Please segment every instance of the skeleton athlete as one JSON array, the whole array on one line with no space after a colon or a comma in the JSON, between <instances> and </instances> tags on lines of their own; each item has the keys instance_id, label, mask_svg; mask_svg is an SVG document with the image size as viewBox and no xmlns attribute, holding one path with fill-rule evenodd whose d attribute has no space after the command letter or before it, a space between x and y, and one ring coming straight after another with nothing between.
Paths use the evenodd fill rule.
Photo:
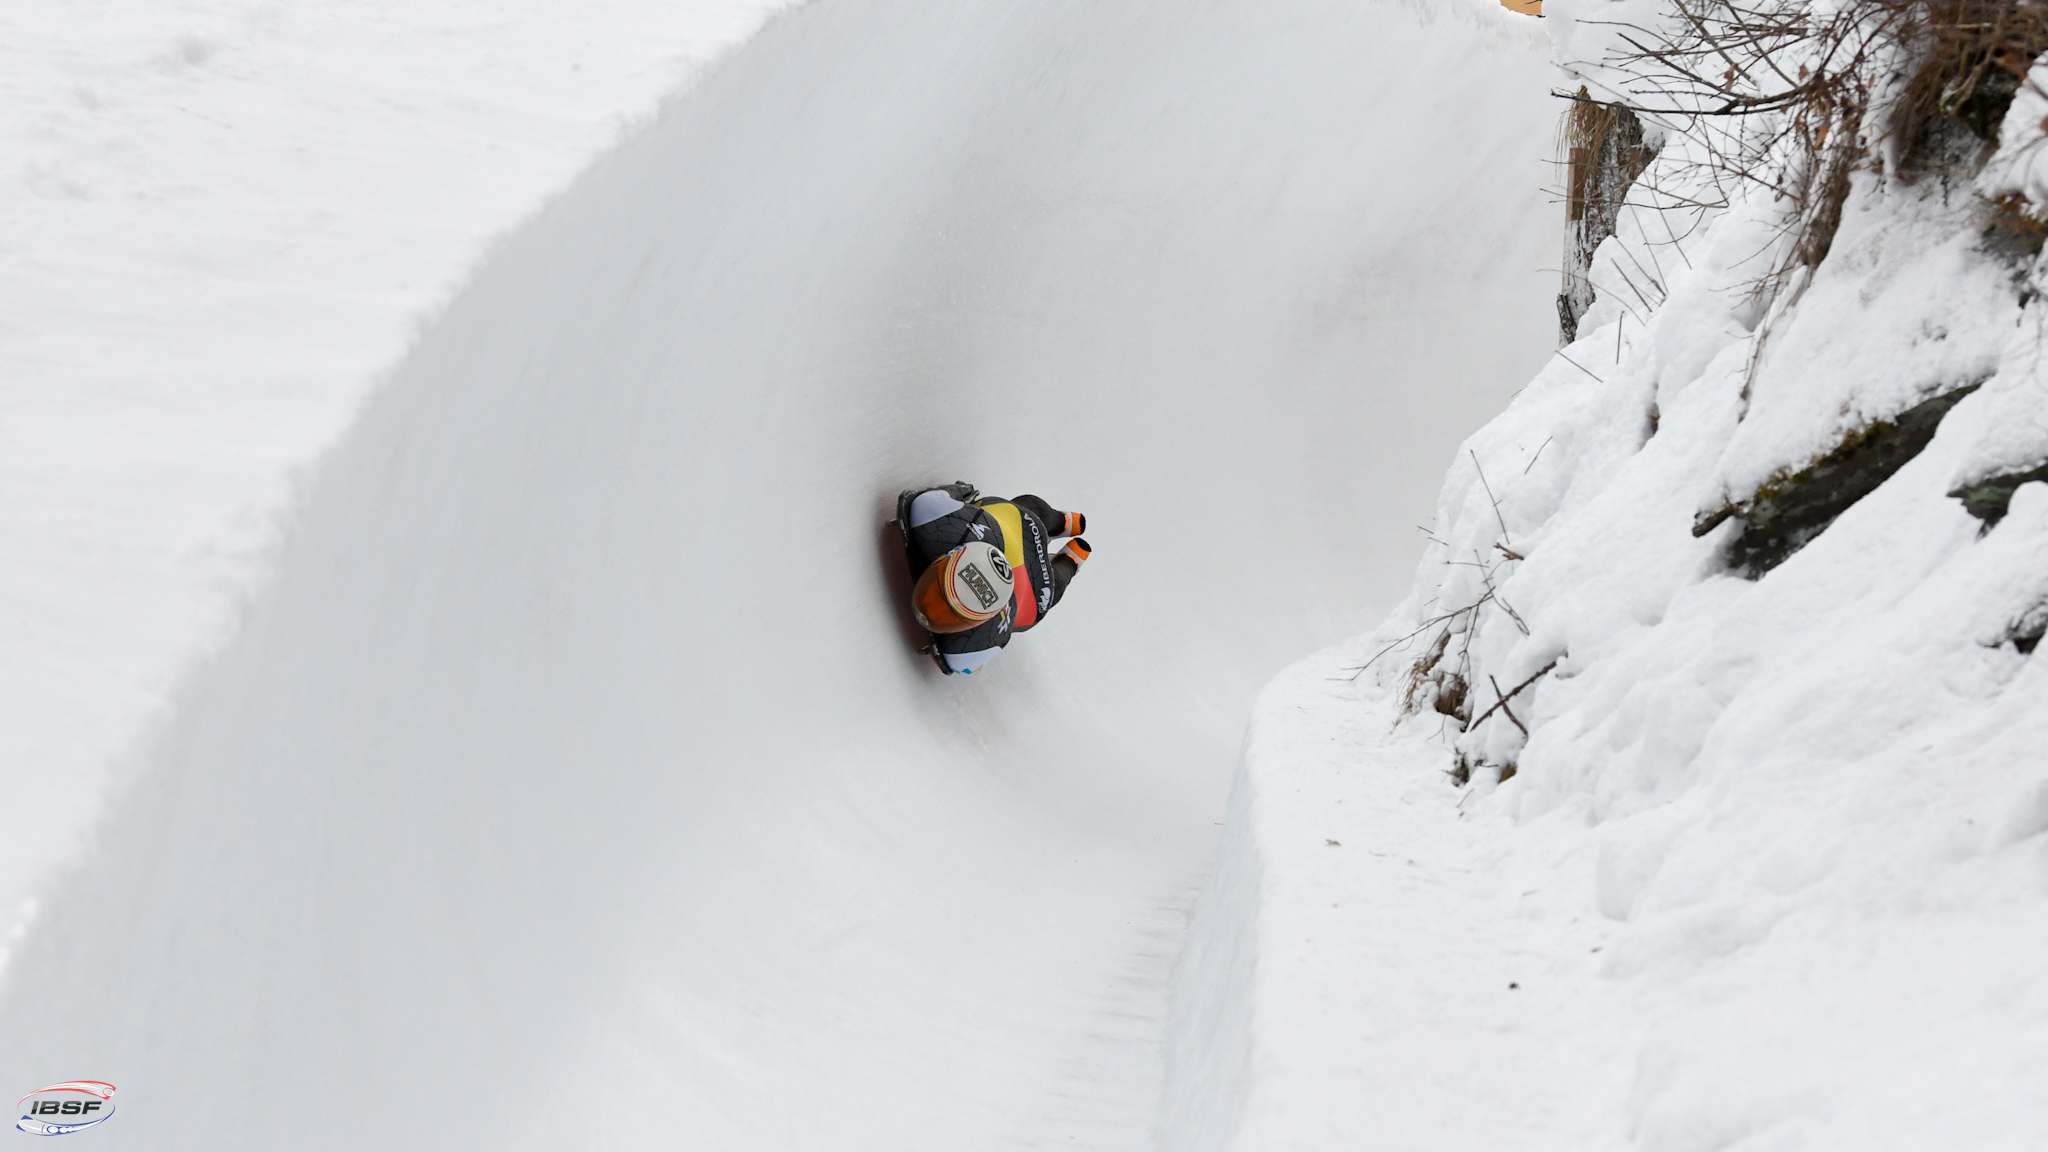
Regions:
<instances>
[{"instance_id":1,"label":"skeleton athlete","mask_svg":"<svg viewBox=\"0 0 2048 1152\"><path fill-rule=\"evenodd\" d=\"M1032 629L1059 601L1091 550L1079 534L1085 530L1085 516L1057 510L1036 495L1007 499L981 497L971 485L957 484L903 492L897 507L913 572L919 573L912 595L912 612L933 637L933 652L944 672L965 674L980 670L1016 633ZM1052 552L1054 541L1070 536L1064 547Z\"/></svg>"}]
</instances>

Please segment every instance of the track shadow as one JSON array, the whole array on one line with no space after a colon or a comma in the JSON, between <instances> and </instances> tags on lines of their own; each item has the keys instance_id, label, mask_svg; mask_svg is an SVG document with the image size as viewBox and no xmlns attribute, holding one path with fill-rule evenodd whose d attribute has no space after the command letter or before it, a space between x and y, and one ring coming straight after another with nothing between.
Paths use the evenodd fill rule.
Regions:
<instances>
[{"instance_id":1,"label":"track shadow","mask_svg":"<svg viewBox=\"0 0 2048 1152\"><path fill-rule=\"evenodd\" d=\"M929 655L918 650L930 643L931 637L912 617L909 610L910 595L914 580L903 544L903 536L896 522L892 520L884 523L877 535L878 559L906 652L928 671L938 673Z\"/></svg>"}]
</instances>

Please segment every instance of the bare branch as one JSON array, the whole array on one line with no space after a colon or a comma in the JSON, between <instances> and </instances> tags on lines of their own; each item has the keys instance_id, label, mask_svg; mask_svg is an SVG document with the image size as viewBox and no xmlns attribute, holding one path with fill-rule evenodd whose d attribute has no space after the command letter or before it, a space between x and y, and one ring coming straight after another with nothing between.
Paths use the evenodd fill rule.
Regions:
<instances>
[{"instance_id":1,"label":"bare branch","mask_svg":"<svg viewBox=\"0 0 2048 1152\"><path fill-rule=\"evenodd\" d=\"M1506 693L1502 693L1496 679L1489 675L1497 696L1496 702L1472 721L1467 730L1476 728L1496 710L1502 710L1527 736L1528 730L1506 708L1507 702L1525 690L1544 675L1552 671L1558 663L1558 659L1554 659Z\"/></svg>"}]
</instances>

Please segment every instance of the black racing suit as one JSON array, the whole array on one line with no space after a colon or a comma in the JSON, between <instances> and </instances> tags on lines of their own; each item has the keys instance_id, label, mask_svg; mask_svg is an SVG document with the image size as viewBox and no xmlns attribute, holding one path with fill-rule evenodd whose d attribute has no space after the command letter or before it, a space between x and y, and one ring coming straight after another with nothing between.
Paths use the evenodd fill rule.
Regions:
<instances>
[{"instance_id":1,"label":"black racing suit","mask_svg":"<svg viewBox=\"0 0 2048 1152\"><path fill-rule=\"evenodd\" d=\"M979 496L970 486L959 484L921 491L905 504L913 574L921 572L934 560L968 541L981 540L1003 550L1012 567L1013 595L1005 609L995 618L969 631L934 635L935 650L948 673L976 671L1007 643L1012 633L1028 630L1056 605L1087 554L1085 545L1072 545L1056 554L1051 547L1055 538L1079 534L1084 520L1077 514L1062 513L1034 494L1005 499Z\"/></svg>"}]
</instances>

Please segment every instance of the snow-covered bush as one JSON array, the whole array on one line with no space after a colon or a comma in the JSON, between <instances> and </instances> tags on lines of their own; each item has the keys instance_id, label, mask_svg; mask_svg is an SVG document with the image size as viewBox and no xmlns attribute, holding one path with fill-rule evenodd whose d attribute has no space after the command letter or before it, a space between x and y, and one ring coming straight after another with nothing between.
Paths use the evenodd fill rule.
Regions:
<instances>
[{"instance_id":1,"label":"snow-covered bush","mask_svg":"<svg viewBox=\"0 0 2048 1152\"><path fill-rule=\"evenodd\" d=\"M2048 194L2048 65L2036 65L2041 9L2002 0L1952 4L1875 0L1549 0L1547 26L1572 72L1564 93L1633 107L1657 148L1589 262L1590 301L1571 340L1455 458L1412 595L1368 644L1310 659L1270 686L1254 716L1232 821L1252 828L1258 854L1229 843L1224 876L1258 892L1246 1147L1348 1147L1365 1130L1405 1148L1558 1147L1666 1152L2029 1150L2048 1129L2048 983L2038 975L2048 927L2048 669L2048 315L2040 241Z\"/></svg>"},{"instance_id":2,"label":"snow-covered bush","mask_svg":"<svg viewBox=\"0 0 2048 1152\"><path fill-rule=\"evenodd\" d=\"M1589 274L1596 297L1569 343L1500 420L1473 438L1454 466L1415 597L1384 636L1371 672L1400 692L1411 723L1437 723L1457 749L1456 772L1500 779L1544 762L1582 776L1610 758L1568 749L1630 697L1567 687L1611 654L1646 640L1681 604L1746 595L1731 576L1762 577L1879 492L1928 445L1948 414L1981 443L1920 484L1931 496L1927 522L1839 558L1847 569L1882 563L1895 548L1943 548L1956 527L1976 527L1952 491L1975 490L1990 509L2048 460L2038 388L2037 229L2025 240L2045 183L2036 170L2048 97L2020 76L2048 39L2047 8L2001 0L1935 4L1858 0L1844 3L1554 3L1561 45L1596 53L1576 66L1579 80L1636 108L1664 145L1637 183ZM1702 680L1696 728L1662 756L1660 771L1683 771L1725 700ZM2015 622L2038 612L2018 602L2002 608Z\"/></svg>"},{"instance_id":3,"label":"snow-covered bush","mask_svg":"<svg viewBox=\"0 0 2048 1152\"><path fill-rule=\"evenodd\" d=\"M1261 1135L1313 1084L1381 1092L1373 1120L1450 1075L1466 1089L1432 1146L1548 1146L1669 1152L2032 1148L2048 1123L2048 986L2037 973L2048 935L2048 663L2048 314L2038 220L2048 219L2048 66L2036 66L2038 10L2001 0L1966 6L1846 0L1753 8L1694 0L1551 0L1548 27L1592 100L1630 102L1659 146L1591 260L1592 299L1573 339L1454 460L1412 595L1365 648L1309 661L1267 690L1248 742L1239 804L1259 836L1259 965L1252 1066L1279 1070L1249 1111Z\"/></svg>"}]
</instances>

